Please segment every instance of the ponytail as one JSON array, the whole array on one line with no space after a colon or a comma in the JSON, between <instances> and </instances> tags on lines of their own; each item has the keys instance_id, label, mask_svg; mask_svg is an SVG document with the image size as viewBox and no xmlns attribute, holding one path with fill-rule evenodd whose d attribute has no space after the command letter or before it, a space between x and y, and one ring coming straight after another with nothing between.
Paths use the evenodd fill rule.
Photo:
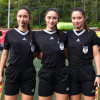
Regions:
<instances>
[{"instance_id":1,"label":"ponytail","mask_svg":"<svg viewBox=\"0 0 100 100\"><path fill-rule=\"evenodd\" d=\"M62 31L57 29L57 25L54 27L56 27L57 33L58 33L61 38L62 36Z\"/></svg>"},{"instance_id":2,"label":"ponytail","mask_svg":"<svg viewBox=\"0 0 100 100\"><path fill-rule=\"evenodd\" d=\"M30 35L29 33L30 37L32 37L32 33L30 25L30 23L28 23L28 28Z\"/></svg>"},{"instance_id":3,"label":"ponytail","mask_svg":"<svg viewBox=\"0 0 100 100\"><path fill-rule=\"evenodd\" d=\"M85 20L84 25L84 30L85 28L88 32L89 34L90 32L90 30Z\"/></svg>"}]
</instances>

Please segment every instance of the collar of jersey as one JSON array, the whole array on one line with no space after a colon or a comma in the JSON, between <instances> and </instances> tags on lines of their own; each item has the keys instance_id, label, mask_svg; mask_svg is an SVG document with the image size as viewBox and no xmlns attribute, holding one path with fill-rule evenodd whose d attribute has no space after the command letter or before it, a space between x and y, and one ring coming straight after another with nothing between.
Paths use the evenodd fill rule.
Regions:
<instances>
[{"instance_id":1,"label":"collar of jersey","mask_svg":"<svg viewBox=\"0 0 100 100\"><path fill-rule=\"evenodd\" d=\"M83 30L79 33L76 32L74 28L73 31L77 36L78 36L82 35L86 30L85 29Z\"/></svg>"},{"instance_id":2,"label":"collar of jersey","mask_svg":"<svg viewBox=\"0 0 100 100\"><path fill-rule=\"evenodd\" d=\"M57 30L51 32L47 30L42 30L45 32L49 34L53 34L57 32Z\"/></svg>"},{"instance_id":3,"label":"collar of jersey","mask_svg":"<svg viewBox=\"0 0 100 100\"><path fill-rule=\"evenodd\" d=\"M27 32L22 32L16 28L14 28L16 31L23 35L24 35L28 34L29 30L25 31Z\"/></svg>"}]
</instances>

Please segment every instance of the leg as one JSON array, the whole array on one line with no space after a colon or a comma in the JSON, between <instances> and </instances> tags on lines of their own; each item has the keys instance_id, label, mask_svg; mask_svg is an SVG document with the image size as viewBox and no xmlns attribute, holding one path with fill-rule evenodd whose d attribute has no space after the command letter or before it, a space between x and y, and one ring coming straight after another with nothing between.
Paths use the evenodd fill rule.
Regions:
<instances>
[{"instance_id":1,"label":"leg","mask_svg":"<svg viewBox=\"0 0 100 100\"><path fill-rule=\"evenodd\" d=\"M33 100L33 95L28 95L21 93L21 100Z\"/></svg>"},{"instance_id":2,"label":"leg","mask_svg":"<svg viewBox=\"0 0 100 100\"><path fill-rule=\"evenodd\" d=\"M69 96L69 100L81 100L81 94L76 94L78 95L71 95ZM89 100L90 100L90 99L89 98Z\"/></svg>"},{"instance_id":3,"label":"leg","mask_svg":"<svg viewBox=\"0 0 100 100\"><path fill-rule=\"evenodd\" d=\"M5 95L5 100L17 100L18 94L16 95L11 96L9 95Z\"/></svg>"},{"instance_id":4,"label":"leg","mask_svg":"<svg viewBox=\"0 0 100 100\"><path fill-rule=\"evenodd\" d=\"M93 96L87 96L83 95L83 99L86 100L95 100L95 97Z\"/></svg>"},{"instance_id":5,"label":"leg","mask_svg":"<svg viewBox=\"0 0 100 100\"><path fill-rule=\"evenodd\" d=\"M56 100L68 100L68 94L63 94L55 93Z\"/></svg>"},{"instance_id":6,"label":"leg","mask_svg":"<svg viewBox=\"0 0 100 100\"><path fill-rule=\"evenodd\" d=\"M39 96L39 100L52 100L52 96L42 97L44 96Z\"/></svg>"},{"instance_id":7,"label":"leg","mask_svg":"<svg viewBox=\"0 0 100 100\"><path fill-rule=\"evenodd\" d=\"M41 68L39 72L39 85L38 90L39 100L46 100L44 99L49 100L51 100L54 90L54 84L51 83L53 83L52 76L53 72L50 68L50 70L42 68Z\"/></svg>"},{"instance_id":8,"label":"leg","mask_svg":"<svg viewBox=\"0 0 100 100\"><path fill-rule=\"evenodd\" d=\"M22 74L21 88L21 92L22 100L29 100L33 100L33 97L35 92L35 88L36 80L35 75L36 77L36 73L34 69L35 68L30 68L28 69L23 71ZM28 98L30 99L27 99ZM32 99L31 99L31 98L32 98Z\"/></svg>"},{"instance_id":9,"label":"leg","mask_svg":"<svg viewBox=\"0 0 100 100\"><path fill-rule=\"evenodd\" d=\"M69 76L69 70L66 66L65 68L60 69L62 70L57 70L55 71L56 77L56 84L54 90L55 88L55 96L56 100L68 100L68 95L69 97L68 93L69 95L69 85L70 81Z\"/></svg>"}]
</instances>

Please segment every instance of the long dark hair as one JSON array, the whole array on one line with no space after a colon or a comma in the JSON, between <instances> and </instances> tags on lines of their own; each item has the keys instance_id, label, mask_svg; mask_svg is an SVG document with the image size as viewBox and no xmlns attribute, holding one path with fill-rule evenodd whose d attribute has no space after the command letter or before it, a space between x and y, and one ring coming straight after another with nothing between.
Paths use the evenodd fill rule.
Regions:
<instances>
[{"instance_id":1,"label":"long dark hair","mask_svg":"<svg viewBox=\"0 0 100 100\"><path fill-rule=\"evenodd\" d=\"M79 7L76 7L76 8L72 10L72 14L74 11L78 11L81 12L84 17L86 17L86 13L83 8ZM84 29L86 29L90 34L90 30L86 22L86 21L85 19L84 25Z\"/></svg>"},{"instance_id":2,"label":"long dark hair","mask_svg":"<svg viewBox=\"0 0 100 100\"><path fill-rule=\"evenodd\" d=\"M59 11L55 8L51 8L47 9L45 16L49 11L55 11L57 13L58 17L58 22L59 20ZM55 25L55 27L57 31L57 32L61 37L62 35L62 31L57 29L57 25Z\"/></svg>"},{"instance_id":3,"label":"long dark hair","mask_svg":"<svg viewBox=\"0 0 100 100\"><path fill-rule=\"evenodd\" d=\"M22 7L20 7L17 12L17 14L19 10L23 9L27 11L29 15L29 19L30 21L30 14L31 16L30 9L28 7L24 6ZM30 25L30 23L28 21L28 26L27 27L29 31L30 35L30 37L32 37L32 33Z\"/></svg>"}]
</instances>

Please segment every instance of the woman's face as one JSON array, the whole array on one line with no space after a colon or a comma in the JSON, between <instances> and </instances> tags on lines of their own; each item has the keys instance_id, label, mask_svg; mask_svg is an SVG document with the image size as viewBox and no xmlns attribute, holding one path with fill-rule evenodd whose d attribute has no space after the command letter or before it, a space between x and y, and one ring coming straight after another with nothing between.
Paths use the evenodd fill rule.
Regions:
<instances>
[{"instance_id":1,"label":"woman's face","mask_svg":"<svg viewBox=\"0 0 100 100\"><path fill-rule=\"evenodd\" d=\"M45 17L45 21L46 21L47 28L55 28L55 26L58 22L58 18L59 20L57 13L54 11L48 11Z\"/></svg>"},{"instance_id":2,"label":"woman's face","mask_svg":"<svg viewBox=\"0 0 100 100\"><path fill-rule=\"evenodd\" d=\"M82 14L80 11L73 11L72 14L72 22L75 27L75 28L80 29L84 29L84 23L86 19Z\"/></svg>"},{"instance_id":3,"label":"woman's face","mask_svg":"<svg viewBox=\"0 0 100 100\"><path fill-rule=\"evenodd\" d=\"M29 14L26 10L22 9L18 11L17 14L17 21L19 26L24 27L28 25L29 19Z\"/></svg>"}]
</instances>

